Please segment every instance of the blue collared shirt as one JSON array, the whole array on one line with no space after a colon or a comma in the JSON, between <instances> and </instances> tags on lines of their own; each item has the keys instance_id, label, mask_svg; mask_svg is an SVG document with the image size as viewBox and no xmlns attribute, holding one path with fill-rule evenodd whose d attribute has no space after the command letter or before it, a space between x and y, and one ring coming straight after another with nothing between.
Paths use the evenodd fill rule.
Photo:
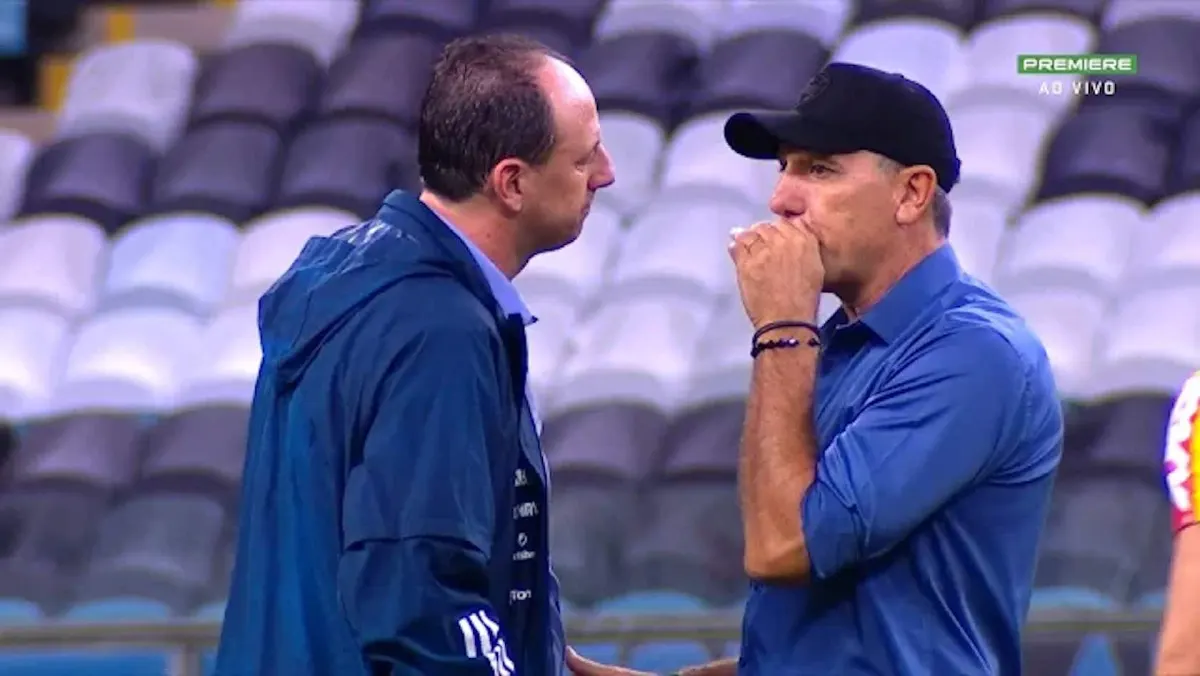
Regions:
<instances>
[{"instance_id":1,"label":"blue collared shirt","mask_svg":"<svg viewBox=\"0 0 1200 676\"><path fill-rule=\"evenodd\" d=\"M790 586L753 583L745 613L739 674L759 676L827 675L916 676L1020 674L1020 631L1029 604L1038 544L1062 447L1063 423L1055 385L1044 348L1017 314L991 290L962 271L948 244L924 259L858 321L849 322L841 309L822 327L823 344L814 391L814 417L820 454L815 481L799 506L812 568L811 582Z\"/></svg>"}]
</instances>

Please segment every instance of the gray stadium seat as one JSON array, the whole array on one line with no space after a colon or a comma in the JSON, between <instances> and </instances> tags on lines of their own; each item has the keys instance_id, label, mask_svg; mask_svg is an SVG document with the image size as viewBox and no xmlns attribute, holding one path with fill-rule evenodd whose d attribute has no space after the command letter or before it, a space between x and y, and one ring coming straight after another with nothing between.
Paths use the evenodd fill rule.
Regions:
<instances>
[{"instance_id":1,"label":"gray stadium seat","mask_svg":"<svg viewBox=\"0 0 1200 676\"><path fill-rule=\"evenodd\" d=\"M70 597L72 578L83 564L93 544L106 503L120 491L127 488L135 475L140 447L140 423L134 416L83 413L46 420L30 427L18 452L12 481L0 503L0 510L17 523L16 545L0 562L0 596L23 598L37 603L50 613L62 607Z\"/></svg>"},{"instance_id":2,"label":"gray stadium seat","mask_svg":"<svg viewBox=\"0 0 1200 676\"><path fill-rule=\"evenodd\" d=\"M1007 292L1030 292L1045 288L1072 289L1108 296L1118 291L1138 237L1145 232L1145 220L1142 205L1116 195L1090 194L1062 198L1038 204L1019 218L1008 239L1005 252L996 271L997 284Z\"/></svg>"},{"instance_id":3,"label":"gray stadium seat","mask_svg":"<svg viewBox=\"0 0 1200 676\"><path fill-rule=\"evenodd\" d=\"M946 2L942 0L860 0L852 20L855 25L862 25L881 21L912 18L924 18L949 24L961 30L965 30L976 22L978 13L977 2Z\"/></svg>"},{"instance_id":4,"label":"gray stadium seat","mask_svg":"<svg viewBox=\"0 0 1200 676\"><path fill-rule=\"evenodd\" d=\"M150 217L133 223L113 240L109 265L102 292L101 307L105 309L130 306L159 306L182 309L198 316L205 316L223 300L239 237L234 223L211 214L187 212Z\"/></svg>"},{"instance_id":5,"label":"gray stadium seat","mask_svg":"<svg viewBox=\"0 0 1200 676\"><path fill-rule=\"evenodd\" d=\"M0 307L35 307L48 309L64 317L78 317L92 310L96 300L98 280L107 261L107 245L104 232L98 224L77 216L51 214L21 218L0 231Z\"/></svg>"},{"instance_id":6,"label":"gray stadium seat","mask_svg":"<svg viewBox=\"0 0 1200 676\"><path fill-rule=\"evenodd\" d=\"M545 31L560 35L570 44L576 45L587 43L606 0L578 0L568 3L552 0L491 0L483 23L491 30L496 30L529 33L531 29Z\"/></svg>"},{"instance_id":7,"label":"gray stadium seat","mask_svg":"<svg viewBox=\"0 0 1200 676\"><path fill-rule=\"evenodd\" d=\"M750 160L735 153L722 141L726 115L720 112L690 119L679 126L669 138L663 155L659 195L652 202L657 204L668 198L678 201L741 202L763 217L768 217L767 205L778 180L778 162ZM751 216L747 214L744 220L724 220L726 231L732 227L749 225Z\"/></svg>"},{"instance_id":8,"label":"gray stadium seat","mask_svg":"<svg viewBox=\"0 0 1200 676\"><path fill-rule=\"evenodd\" d=\"M58 120L58 133L61 138L95 134L129 134L137 136L159 153L172 142L184 122L198 65L196 58L188 46L176 42L151 39L96 46L85 53L73 69Z\"/></svg>"},{"instance_id":9,"label":"gray stadium seat","mask_svg":"<svg viewBox=\"0 0 1200 676\"><path fill-rule=\"evenodd\" d=\"M306 0L300 3L289 0L242 0L236 4L230 24L225 35L224 48L230 49L256 44L286 44L304 48L314 56L322 67L327 67L348 38L356 23L358 12L357 3L340 0Z\"/></svg>"},{"instance_id":10,"label":"gray stadium seat","mask_svg":"<svg viewBox=\"0 0 1200 676\"><path fill-rule=\"evenodd\" d=\"M194 356L200 329L199 321L187 311L165 308L125 308L108 311L84 322L67 357L62 379L51 406L64 411L97 410L149 413L161 412L171 408L185 368Z\"/></svg>"},{"instance_id":11,"label":"gray stadium seat","mask_svg":"<svg viewBox=\"0 0 1200 676\"><path fill-rule=\"evenodd\" d=\"M985 195L969 192L960 194L957 187L951 196L952 218L949 240L961 265L965 271L988 284L993 284L995 270L1008 227L1007 211L1003 203L988 199Z\"/></svg>"},{"instance_id":12,"label":"gray stadium seat","mask_svg":"<svg viewBox=\"0 0 1200 676\"><path fill-rule=\"evenodd\" d=\"M595 205L607 205L623 216L627 216L635 212L652 198L658 187L659 158L665 144L665 130L656 120L634 113L601 110L599 117L604 145L620 175L619 180L595 195Z\"/></svg>"},{"instance_id":13,"label":"gray stadium seat","mask_svg":"<svg viewBox=\"0 0 1200 676\"><path fill-rule=\"evenodd\" d=\"M48 401L54 386L62 355L66 347L71 326L70 320L60 314L36 308L13 308L0 310L0 420L18 420L37 413ZM4 465L0 463L0 476Z\"/></svg>"},{"instance_id":14,"label":"gray stadium seat","mask_svg":"<svg viewBox=\"0 0 1200 676\"><path fill-rule=\"evenodd\" d=\"M963 164L960 185L955 187L954 195L960 194L960 188L994 194L1007 214L1026 203L1036 184L1038 173L1037 168L1054 127L1054 120L1041 109L1016 101L1006 104L981 100L958 103L949 107L948 112L954 132L958 156Z\"/></svg>"},{"instance_id":15,"label":"gray stadium seat","mask_svg":"<svg viewBox=\"0 0 1200 676\"><path fill-rule=\"evenodd\" d=\"M1098 468L1089 472L1059 477L1041 547L1035 585L1046 590L1056 590L1060 605L1094 609L1115 607L1124 603L1140 563L1140 555L1152 540L1150 524L1165 522L1167 518L1167 502L1163 499L1160 481L1149 482L1142 478L1130 478Z\"/></svg>"},{"instance_id":16,"label":"gray stadium seat","mask_svg":"<svg viewBox=\"0 0 1200 676\"><path fill-rule=\"evenodd\" d=\"M1091 372L1093 397L1108 398L1132 392L1175 392L1181 383L1193 373L1200 362L1200 305L1194 301L1200 296L1200 283L1189 280L1169 285L1157 285L1131 289L1119 296L1114 308L1106 321L1103 339L1099 345Z\"/></svg>"},{"instance_id":17,"label":"gray stadium seat","mask_svg":"<svg viewBox=\"0 0 1200 676\"><path fill-rule=\"evenodd\" d=\"M232 276L223 306L230 307L251 303L256 304L259 298L287 269L300 252L305 242L312 236L327 236L344 227L355 224L360 218L354 214L323 207L298 209L288 209L271 212L246 224L236 253Z\"/></svg>"},{"instance_id":18,"label":"gray stadium seat","mask_svg":"<svg viewBox=\"0 0 1200 676\"><path fill-rule=\"evenodd\" d=\"M715 44L700 64L697 88L690 101L689 114L695 116L735 109L789 109L795 106L798 94L817 71L824 66L829 54L818 38L790 28L785 24L773 28L751 27L744 33L727 34ZM762 67L765 63L778 64L767 73ZM789 15L794 16L801 13L793 11Z\"/></svg>"},{"instance_id":19,"label":"gray stadium seat","mask_svg":"<svg viewBox=\"0 0 1200 676\"><path fill-rule=\"evenodd\" d=\"M441 43L427 36L413 35L379 35L356 40L338 58L331 67L318 106L318 114L325 118L352 117L358 116L392 123L407 128L415 129L418 121L420 102L428 83L432 64L440 53Z\"/></svg>"},{"instance_id":20,"label":"gray stadium seat","mask_svg":"<svg viewBox=\"0 0 1200 676\"><path fill-rule=\"evenodd\" d=\"M20 204L26 180L27 173L36 153L35 145L28 137L15 131L0 129L0 220L7 221L15 212Z\"/></svg>"},{"instance_id":21,"label":"gray stadium seat","mask_svg":"<svg viewBox=\"0 0 1200 676\"><path fill-rule=\"evenodd\" d=\"M523 26L486 26L478 30L473 34L480 35L488 35L504 33L516 33L539 42L554 51L572 60L587 46L588 42L575 42L569 34L560 31L553 26L534 24Z\"/></svg>"},{"instance_id":22,"label":"gray stadium seat","mask_svg":"<svg viewBox=\"0 0 1200 676\"><path fill-rule=\"evenodd\" d=\"M260 214L269 204L271 193L278 179L278 162L283 149L283 142L279 132L265 125L234 121L223 121L192 128L162 160L154 179L149 210L157 214L187 211L209 213L238 224Z\"/></svg>"},{"instance_id":23,"label":"gray stadium seat","mask_svg":"<svg viewBox=\"0 0 1200 676\"><path fill-rule=\"evenodd\" d=\"M713 605L727 605L745 593L745 583L742 560L743 538L737 498L737 459L745 408L744 400L732 399L695 407L675 418L665 438L662 450L658 455L654 486L639 535L631 545L628 555L629 574L634 588L661 588L678 590L703 598Z\"/></svg>"},{"instance_id":24,"label":"gray stadium seat","mask_svg":"<svg viewBox=\"0 0 1200 676\"><path fill-rule=\"evenodd\" d=\"M1148 236L1141 238L1139 253L1131 270L1126 285L1128 289L1161 288L1200 283L1200 228L1195 226L1200 220L1200 193L1193 192L1162 201L1148 214L1146 228Z\"/></svg>"},{"instance_id":25,"label":"gray stadium seat","mask_svg":"<svg viewBox=\"0 0 1200 676\"><path fill-rule=\"evenodd\" d=\"M293 140L285 159L280 186L275 202L275 208L325 206L343 210L364 218L374 214L383 198L393 189L414 189L418 183L415 170L415 143L413 137L400 128L385 122L366 120L330 120L309 125ZM339 171L330 171L330 166L337 166Z\"/></svg>"},{"instance_id":26,"label":"gray stadium seat","mask_svg":"<svg viewBox=\"0 0 1200 676\"><path fill-rule=\"evenodd\" d=\"M258 302L248 302L242 305L222 308L203 329L198 341L200 358L196 366L183 376L175 402L179 409L195 409L231 407L249 408L253 395L258 369L262 358L258 327Z\"/></svg>"},{"instance_id":27,"label":"gray stadium seat","mask_svg":"<svg viewBox=\"0 0 1200 676\"><path fill-rule=\"evenodd\" d=\"M225 528L225 511L220 503L206 496L168 493L136 494L114 508L102 521L94 552L79 583L77 598L79 602L113 598L139 598L158 601L180 613L188 612L203 596L211 577Z\"/></svg>"},{"instance_id":28,"label":"gray stadium seat","mask_svg":"<svg viewBox=\"0 0 1200 676\"><path fill-rule=\"evenodd\" d=\"M444 0L437 2L429 2L425 0L363 0L357 36L377 35L383 33L397 34L408 33L427 35L439 41L447 41L469 33L476 25L479 0Z\"/></svg>"},{"instance_id":29,"label":"gray stadium seat","mask_svg":"<svg viewBox=\"0 0 1200 676\"><path fill-rule=\"evenodd\" d=\"M888 72L896 72L922 84L941 100L945 100L954 82L954 68L962 59L962 33L959 25L929 16L900 16L877 20L857 28L848 33L833 53L832 60L862 64ZM911 45L920 45L921 49L911 49ZM888 3L902 7L906 3Z\"/></svg>"},{"instance_id":30,"label":"gray stadium seat","mask_svg":"<svg viewBox=\"0 0 1200 676\"><path fill-rule=\"evenodd\" d=\"M801 11L796 11L796 5L789 3L782 3L775 0L726 0L723 10L717 20L717 30L718 38L749 33L758 30L786 29L797 30L816 39L824 46L831 47L839 42L854 12L854 2L850 0L826 0L816 3L807 3Z\"/></svg>"},{"instance_id":31,"label":"gray stadium seat","mask_svg":"<svg viewBox=\"0 0 1200 676\"><path fill-rule=\"evenodd\" d=\"M130 135L116 134L93 134L58 141L43 148L31 167L27 181L25 199L21 209L22 215L61 213L77 215L94 221L111 233L144 211L149 184L154 169L155 159L152 149L142 141Z\"/></svg>"},{"instance_id":32,"label":"gray stadium seat","mask_svg":"<svg viewBox=\"0 0 1200 676\"><path fill-rule=\"evenodd\" d=\"M1111 192L1149 204L1156 202L1164 193L1172 146L1175 140L1164 125L1169 123L1174 113L1155 104L1132 101L1112 100L1099 105L1083 107L1058 130L1047 151L1042 182L1035 198L1040 201L1073 194L1096 192Z\"/></svg>"},{"instance_id":33,"label":"gray stadium seat","mask_svg":"<svg viewBox=\"0 0 1200 676\"><path fill-rule=\"evenodd\" d=\"M596 30L596 40L578 60L580 71L587 77L601 110L638 113L667 125L671 120L677 105L676 99L684 93L691 93L690 74L711 37L711 29L697 12L700 2L691 5L620 3L613 1L602 15Z\"/></svg>"},{"instance_id":34,"label":"gray stadium seat","mask_svg":"<svg viewBox=\"0 0 1200 676\"><path fill-rule=\"evenodd\" d=\"M139 490L208 496L220 502L230 510L236 509L245 455L249 407L226 405L180 410L162 419L149 431L146 441L147 450L138 482Z\"/></svg>"},{"instance_id":35,"label":"gray stadium seat","mask_svg":"<svg viewBox=\"0 0 1200 676\"><path fill-rule=\"evenodd\" d=\"M1077 100L1072 96L1052 96L1039 93L1041 85L1056 82L1068 89L1080 76L1037 76L1018 73L1015 64L1019 54L1087 53L1094 50L1096 43L1096 28L1091 22L1074 15L1049 12L1015 13L987 21L974 28L967 37L957 63L953 65L947 94L944 103L949 106L982 104L988 105L1028 106L1043 112L1049 120L1056 120L1075 107Z\"/></svg>"},{"instance_id":36,"label":"gray stadium seat","mask_svg":"<svg viewBox=\"0 0 1200 676\"><path fill-rule=\"evenodd\" d=\"M1145 100L1157 102L1179 113L1187 111L1196 91L1200 91L1200 17L1182 17L1147 18L1131 23L1124 23L1108 28L1102 36L1096 51L1101 53L1134 54L1138 56L1138 74L1129 76L1122 76L1114 98L1121 100Z\"/></svg>"},{"instance_id":37,"label":"gray stadium seat","mask_svg":"<svg viewBox=\"0 0 1200 676\"><path fill-rule=\"evenodd\" d=\"M311 106L321 80L321 67L314 56L303 48L286 44L253 44L211 56L198 77L191 112L190 127L230 119L264 124L280 132L288 131Z\"/></svg>"},{"instance_id":38,"label":"gray stadium seat","mask_svg":"<svg viewBox=\"0 0 1200 676\"><path fill-rule=\"evenodd\" d=\"M1086 452L1093 467L1100 467L1117 472L1128 478L1141 478L1151 484L1157 484L1162 474L1163 460L1161 447L1173 401L1173 392L1164 392L1135 394L1112 401L1106 408L1106 419L1102 422L1098 438Z\"/></svg>"},{"instance_id":39,"label":"gray stadium seat","mask_svg":"<svg viewBox=\"0 0 1200 676\"><path fill-rule=\"evenodd\" d=\"M1097 290L1085 291L1075 288L1030 290L1025 292L1008 292L1001 286L997 290L1023 317L1044 345L1061 395L1070 399L1089 399L1091 395L1093 358L1101 328L1106 321L1109 298Z\"/></svg>"},{"instance_id":40,"label":"gray stadium seat","mask_svg":"<svg viewBox=\"0 0 1200 676\"><path fill-rule=\"evenodd\" d=\"M983 0L978 17L979 23L1021 14L1049 14L1072 15L1092 23L1098 23L1109 0Z\"/></svg>"},{"instance_id":41,"label":"gray stadium seat","mask_svg":"<svg viewBox=\"0 0 1200 676\"><path fill-rule=\"evenodd\" d=\"M1180 138L1173 148L1173 154L1165 188L1165 199L1200 189L1200 113L1193 112L1185 124Z\"/></svg>"}]
</instances>

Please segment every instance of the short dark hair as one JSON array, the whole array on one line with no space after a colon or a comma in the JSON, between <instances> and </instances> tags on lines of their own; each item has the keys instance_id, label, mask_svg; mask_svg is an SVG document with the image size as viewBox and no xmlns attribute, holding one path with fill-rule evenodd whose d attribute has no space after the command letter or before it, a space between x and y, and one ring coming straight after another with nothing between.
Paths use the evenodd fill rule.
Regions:
<instances>
[{"instance_id":1,"label":"short dark hair","mask_svg":"<svg viewBox=\"0 0 1200 676\"><path fill-rule=\"evenodd\" d=\"M418 161L420 176L426 189L450 201L461 201L479 193L494 165L506 158L518 158L536 166L548 160L555 143L555 127L551 107L537 79L537 71L546 58L567 59L539 42L519 35L494 34L461 38L448 44L434 66L432 78L421 104L418 132Z\"/></svg>"}]
</instances>

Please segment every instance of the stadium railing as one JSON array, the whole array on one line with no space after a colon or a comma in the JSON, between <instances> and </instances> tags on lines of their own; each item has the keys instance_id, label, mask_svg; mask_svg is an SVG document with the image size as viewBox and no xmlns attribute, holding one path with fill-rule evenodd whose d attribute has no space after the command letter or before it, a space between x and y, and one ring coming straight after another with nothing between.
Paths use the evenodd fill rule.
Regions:
<instances>
[{"instance_id":1,"label":"stadium railing","mask_svg":"<svg viewBox=\"0 0 1200 676\"><path fill-rule=\"evenodd\" d=\"M65 623L49 621L37 624L0 626L0 651L9 652L25 649L80 649L126 647L155 647L172 652L171 676L202 676L201 656L216 645L220 627L218 623L180 620L171 622L139 623ZM581 614L567 619L568 633L573 644L616 643L627 651L631 645L652 641L685 640L703 642L716 654L728 641L736 640L740 632L740 616L733 614L669 616L593 617ZM1028 633L1094 633L1156 632L1160 617L1159 613L1149 611L1109 612L1039 612L1031 615L1027 625Z\"/></svg>"}]
</instances>

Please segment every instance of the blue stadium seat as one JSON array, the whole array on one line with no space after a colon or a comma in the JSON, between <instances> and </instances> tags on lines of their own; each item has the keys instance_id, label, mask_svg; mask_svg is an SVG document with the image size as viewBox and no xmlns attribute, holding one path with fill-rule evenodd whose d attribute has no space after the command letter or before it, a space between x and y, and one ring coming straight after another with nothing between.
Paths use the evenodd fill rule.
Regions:
<instances>
[{"instance_id":1,"label":"blue stadium seat","mask_svg":"<svg viewBox=\"0 0 1200 676\"><path fill-rule=\"evenodd\" d=\"M84 602L73 606L67 610L64 620L75 622L100 622L104 623L125 622L151 622L162 621L172 618L172 610L163 604L149 599L130 597L115 597Z\"/></svg>"},{"instance_id":2,"label":"blue stadium seat","mask_svg":"<svg viewBox=\"0 0 1200 676\"><path fill-rule=\"evenodd\" d=\"M98 133L58 141L42 148L30 169L26 183L26 195L20 211L21 215L61 213L78 215L98 223L108 232L115 232L121 226L144 212L155 161L154 152L145 142L130 135L106 133Z\"/></svg>"},{"instance_id":3,"label":"blue stadium seat","mask_svg":"<svg viewBox=\"0 0 1200 676\"><path fill-rule=\"evenodd\" d=\"M167 672L170 657L167 653L148 649L100 648L92 650L73 650L67 653L60 648L41 650L0 652L0 672L8 676L124 676L162 676Z\"/></svg>"},{"instance_id":4,"label":"blue stadium seat","mask_svg":"<svg viewBox=\"0 0 1200 676\"><path fill-rule=\"evenodd\" d=\"M1144 594L1137 599L1134 606L1140 609L1147 609L1157 612L1161 612L1165 607L1167 595L1166 588Z\"/></svg>"},{"instance_id":5,"label":"blue stadium seat","mask_svg":"<svg viewBox=\"0 0 1200 676\"><path fill-rule=\"evenodd\" d=\"M415 173L415 144L412 136L399 127L385 122L370 120L329 119L307 126L292 142L283 165L283 173L274 207L279 208L326 206L347 211L363 219L375 213L381 201L392 188L413 189L417 184ZM338 171L329 171L329 166L338 166Z\"/></svg>"},{"instance_id":6,"label":"blue stadium seat","mask_svg":"<svg viewBox=\"0 0 1200 676\"><path fill-rule=\"evenodd\" d=\"M615 644L601 643L582 643L573 646L580 655L586 658L605 664L615 665L620 663L621 655L621 650L619 646Z\"/></svg>"},{"instance_id":7,"label":"blue stadium seat","mask_svg":"<svg viewBox=\"0 0 1200 676\"><path fill-rule=\"evenodd\" d=\"M0 602L0 626L7 625L21 625L37 622L43 619L41 609L34 603L23 599L3 598Z\"/></svg>"},{"instance_id":8,"label":"blue stadium seat","mask_svg":"<svg viewBox=\"0 0 1200 676\"><path fill-rule=\"evenodd\" d=\"M1105 635L1093 634L1084 638L1073 662L1069 676L1120 676L1120 668L1110 640Z\"/></svg>"},{"instance_id":9,"label":"blue stadium seat","mask_svg":"<svg viewBox=\"0 0 1200 676\"><path fill-rule=\"evenodd\" d=\"M320 64L310 52L297 46L281 43L265 43L236 48L211 56L199 75L191 108L190 126L194 127L214 122L231 120L261 124L280 132L287 132L301 115L310 108L322 76Z\"/></svg>"},{"instance_id":10,"label":"blue stadium seat","mask_svg":"<svg viewBox=\"0 0 1200 676\"><path fill-rule=\"evenodd\" d=\"M713 660L710 652L700 643L689 641L665 641L636 645L630 650L628 663L631 668L654 673L671 673L686 667L700 665Z\"/></svg>"},{"instance_id":11,"label":"blue stadium seat","mask_svg":"<svg viewBox=\"0 0 1200 676\"><path fill-rule=\"evenodd\" d=\"M1110 611L1118 609L1121 605L1110 597L1089 589L1076 587L1039 587L1034 589L1031 599L1031 611L1037 612L1046 611L1080 610L1085 611Z\"/></svg>"},{"instance_id":12,"label":"blue stadium seat","mask_svg":"<svg viewBox=\"0 0 1200 676\"><path fill-rule=\"evenodd\" d=\"M156 214L192 211L212 214L235 223L241 223L258 215L266 209L277 179L278 158L284 148L281 134L266 125L236 121L220 121L194 127L162 159L153 184L150 210Z\"/></svg>"},{"instance_id":13,"label":"blue stadium seat","mask_svg":"<svg viewBox=\"0 0 1200 676\"><path fill-rule=\"evenodd\" d=\"M706 611L707 607L702 599L686 594L670 590L654 590L627 593L616 597L604 600L595 605L594 612L601 615L657 615L697 613Z\"/></svg>"}]
</instances>

